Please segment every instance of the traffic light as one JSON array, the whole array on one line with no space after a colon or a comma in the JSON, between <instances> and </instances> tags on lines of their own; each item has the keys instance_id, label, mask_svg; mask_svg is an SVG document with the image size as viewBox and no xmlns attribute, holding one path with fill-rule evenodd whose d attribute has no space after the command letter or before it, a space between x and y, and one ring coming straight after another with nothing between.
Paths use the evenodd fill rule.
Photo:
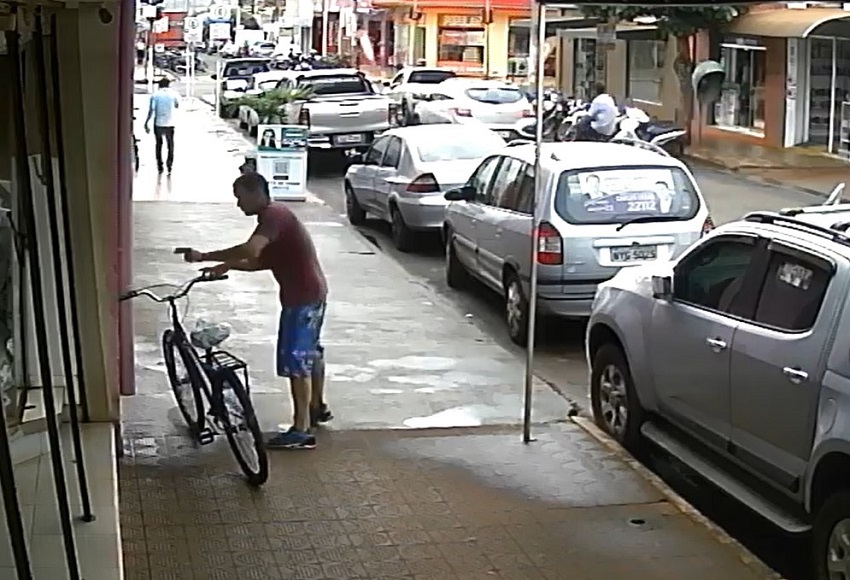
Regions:
<instances>
[{"instance_id":1,"label":"traffic light","mask_svg":"<svg viewBox=\"0 0 850 580\"><path fill-rule=\"evenodd\" d=\"M691 77L694 94L701 105L711 104L719 98L721 93L723 84L725 80L725 69L718 61L706 60L697 64L693 72Z\"/></svg>"}]
</instances>

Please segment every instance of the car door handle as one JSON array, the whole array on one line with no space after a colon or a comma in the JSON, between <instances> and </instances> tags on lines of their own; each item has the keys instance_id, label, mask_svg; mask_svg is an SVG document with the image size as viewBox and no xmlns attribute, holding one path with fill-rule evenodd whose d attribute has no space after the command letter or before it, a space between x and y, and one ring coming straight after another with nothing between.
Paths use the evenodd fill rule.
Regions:
<instances>
[{"instance_id":1,"label":"car door handle","mask_svg":"<svg viewBox=\"0 0 850 580\"><path fill-rule=\"evenodd\" d=\"M808 379L808 373L798 368L792 367L784 367L782 371L785 376L789 379L789 381L795 384L799 384Z\"/></svg>"},{"instance_id":2,"label":"car door handle","mask_svg":"<svg viewBox=\"0 0 850 580\"><path fill-rule=\"evenodd\" d=\"M497 228L495 232L495 237L497 238L501 237L503 231L501 228Z\"/></svg>"},{"instance_id":3,"label":"car door handle","mask_svg":"<svg viewBox=\"0 0 850 580\"><path fill-rule=\"evenodd\" d=\"M707 338L706 341L710 348L716 352L719 352L727 348L727 343L721 339L715 338Z\"/></svg>"}]
</instances>

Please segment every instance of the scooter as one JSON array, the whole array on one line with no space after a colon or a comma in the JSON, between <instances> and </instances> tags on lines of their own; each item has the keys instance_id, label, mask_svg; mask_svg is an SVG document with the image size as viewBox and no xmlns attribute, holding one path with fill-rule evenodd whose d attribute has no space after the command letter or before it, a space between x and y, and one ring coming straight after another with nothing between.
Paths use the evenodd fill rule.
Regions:
<instances>
[{"instance_id":1,"label":"scooter","mask_svg":"<svg viewBox=\"0 0 850 580\"><path fill-rule=\"evenodd\" d=\"M618 131L614 138L638 139L660 147L673 156L681 156L684 150L684 144L681 139L686 135L686 131L668 123L660 123L652 119L644 112L640 110L628 112L620 122Z\"/></svg>"},{"instance_id":2,"label":"scooter","mask_svg":"<svg viewBox=\"0 0 850 580\"><path fill-rule=\"evenodd\" d=\"M558 127L559 127L564 116L565 107L563 98L558 94L554 92L544 96L543 107L543 140L552 140ZM524 118L517 122L514 129L521 139L525 139L532 140L536 139L536 118Z\"/></svg>"},{"instance_id":3,"label":"scooter","mask_svg":"<svg viewBox=\"0 0 850 580\"><path fill-rule=\"evenodd\" d=\"M559 142L579 140L579 129L581 121L589 115L590 103L579 99L570 102L569 106L565 107L565 113L560 123L556 129L554 136L555 140Z\"/></svg>"}]
</instances>

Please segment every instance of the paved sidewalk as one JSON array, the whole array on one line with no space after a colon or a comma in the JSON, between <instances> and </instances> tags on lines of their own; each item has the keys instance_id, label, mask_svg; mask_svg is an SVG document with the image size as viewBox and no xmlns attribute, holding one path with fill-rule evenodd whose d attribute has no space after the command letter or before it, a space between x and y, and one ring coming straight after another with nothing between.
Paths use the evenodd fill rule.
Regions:
<instances>
[{"instance_id":1,"label":"paved sidewalk","mask_svg":"<svg viewBox=\"0 0 850 580\"><path fill-rule=\"evenodd\" d=\"M770 184L779 185L826 196L840 181L850 184L850 163L824 154L820 150L801 147L782 149L772 149L755 145L710 141L702 145L688 149L686 154L690 158L702 163L737 173L743 176Z\"/></svg>"},{"instance_id":2,"label":"paved sidewalk","mask_svg":"<svg viewBox=\"0 0 850 580\"><path fill-rule=\"evenodd\" d=\"M312 452L271 452L269 484L254 492L245 485L223 439L199 450L186 437L160 362L159 334L167 321L163 309L139 300L135 306L138 395L122 399L125 455L120 466L121 523L127 580L442 579L545 579L608 580L612 578L743 580L774 577L771 572L730 539L702 525L667 501L666 496L617 454L565 419L569 405L542 383L535 384L535 443L522 445L518 425L521 416L523 361L493 342L448 301L403 270L343 222L333 210L316 202L292 205L313 235L332 288L324 342L328 352L328 394L338 418L319 435L319 448ZM227 192L239 159L223 142L214 165L185 155L176 171L197 167L195 180L181 182L193 192L172 190L172 196L185 202L154 201L144 188L151 186L149 171L140 175L135 205L136 279L138 285L187 279L194 271L170 252L177 245L196 245L203 249L243 241L253 222L239 214ZM229 281L201 286L193 293L187 322L200 318L229 319L235 330L227 346L251 363L254 400L264 428L271 431L290 414L284 383L272 375L277 290L267 274L236 274ZM184 123L185 142L211 138L195 121ZM196 203L199 191L210 201Z\"/></svg>"}]
</instances>

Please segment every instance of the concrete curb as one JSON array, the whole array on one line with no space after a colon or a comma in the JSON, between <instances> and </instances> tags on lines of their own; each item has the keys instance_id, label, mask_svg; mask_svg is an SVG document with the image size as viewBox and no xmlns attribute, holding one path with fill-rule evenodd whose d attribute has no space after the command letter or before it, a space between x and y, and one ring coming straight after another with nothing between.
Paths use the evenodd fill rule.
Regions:
<instances>
[{"instance_id":1,"label":"concrete curb","mask_svg":"<svg viewBox=\"0 0 850 580\"><path fill-rule=\"evenodd\" d=\"M701 513L671 488L660 478L630 455L624 448L598 427L592 420L579 416L572 416L572 421L634 470L661 493L669 503L697 524L705 528L713 538L722 544L730 545L737 553L741 561L747 565L761 569L764 580L786 580L780 575L771 569L748 549Z\"/></svg>"},{"instance_id":2,"label":"concrete curb","mask_svg":"<svg viewBox=\"0 0 850 580\"><path fill-rule=\"evenodd\" d=\"M760 177L745 173L745 170L752 169L759 169L759 166L744 165L736 167L731 167L713 159L705 157L692 155L685 153L684 160L718 171L739 177L744 180L758 184L775 186L824 198L828 197L828 193L813 189L801 186L789 184L780 180L767 177Z\"/></svg>"}]
</instances>

